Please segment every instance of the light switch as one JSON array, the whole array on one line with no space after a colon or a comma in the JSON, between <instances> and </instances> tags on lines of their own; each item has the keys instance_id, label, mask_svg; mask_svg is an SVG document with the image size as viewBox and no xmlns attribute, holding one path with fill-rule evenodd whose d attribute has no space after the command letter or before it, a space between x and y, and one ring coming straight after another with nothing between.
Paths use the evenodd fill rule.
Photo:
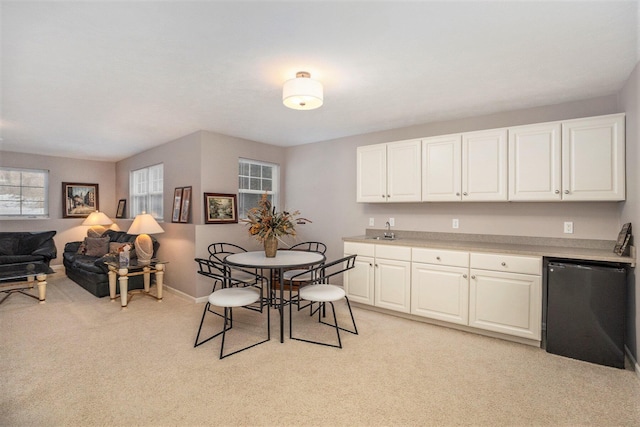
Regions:
<instances>
[{"instance_id":1,"label":"light switch","mask_svg":"<svg viewBox=\"0 0 640 427\"><path fill-rule=\"evenodd\" d=\"M369 226L374 226L375 224L374 218L372 217L373 218L369 218Z\"/></svg>"},{"instance_id":2,"label":"light switch","mask_svg":"<svg viewBox=\"0 0 640 427\"><path fill-rule=\"evenodd\" d=\"M459 220L457 219L453 219L452 222L452 228L457 229L459 228Z\"/></svg>"},{"instance_id":3,"label":"light switch","mask_svg":"<svg viewBox=\"0 0 640 427\"><path fill-rule=\"evenodd\" d=\"M573 222L564 222L564 233L567 234L573 234Z\"/></svg>"}]
</instances>

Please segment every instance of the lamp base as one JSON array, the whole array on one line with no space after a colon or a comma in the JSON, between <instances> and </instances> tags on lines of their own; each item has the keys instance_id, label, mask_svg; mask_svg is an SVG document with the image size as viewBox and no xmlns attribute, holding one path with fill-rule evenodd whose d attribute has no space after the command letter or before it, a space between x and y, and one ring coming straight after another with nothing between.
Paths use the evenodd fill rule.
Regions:
<instances>
[{"instance_id":1,"label":"lamp base","mask_svg":"<svg viewBox=\"0 0 640 427\"><path fill-rule=\"evenodd\" d=\"M153 255L153 242L150 236L146 234L139 234L135 240L135 250L138 261L137 260L138 264L142 265L146 265L150 264L151 259Z\"/></svg>"}]
</instances>

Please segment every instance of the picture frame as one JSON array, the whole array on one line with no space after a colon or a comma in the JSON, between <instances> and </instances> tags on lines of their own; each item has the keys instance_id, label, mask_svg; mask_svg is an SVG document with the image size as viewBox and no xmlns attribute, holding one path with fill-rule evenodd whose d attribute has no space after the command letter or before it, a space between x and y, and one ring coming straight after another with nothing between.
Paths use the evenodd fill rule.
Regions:
<instances>
[{"instance_id":1,"label":"picture frame","mask_svg":"<svg viewBox=\"0 0 640 427\"><path fill-rule=\"evenodd\" d=\"M188 223L189 221L190 210L191 200L192 186L183 187L182 199L179 223Z\"/></svg>"},{"instance_id":2,"label":"picture frame","mask_svg":"<svg viewBox=\"0 0 640 427\"><path fill-rule=\"evenodd\" d=\"M126 199L120 199L118 203L116 214L116 218L124 218L125 216L126 203Z\"/></svg>"},{"instance_id":3,"label":"picture frame","mask_svg":"<svg viewBox=\"0 0 640 427\"><path fill-rule=\"evenodd\" d=\"M88 183L78 183L62 182L62 194L63 218L84 218L88 217L90 213L99 210L99 185Z\"/></svg>"},{"instance_id":4,"label":"picture frame","mask_svg":"<svg viewBox=\"0 0 640 427\"><path fill-rule=\"evenodd\" d=\"M174 191L173 205L172 222L175 223L179 222L182 203L182 198L183 188L181 187L177 187Z\"/></svg>"},{"instance_id":5,"label":"picture frame","mask_svg":"<svg viewBox=\"0 0 640 427\"><path fill-rule=\"evenodd\" d=\"M204 194L204 204L205 224L219 224L238 223L237 206L237 194L205 193Z\"/></svg>"}]
</instances>

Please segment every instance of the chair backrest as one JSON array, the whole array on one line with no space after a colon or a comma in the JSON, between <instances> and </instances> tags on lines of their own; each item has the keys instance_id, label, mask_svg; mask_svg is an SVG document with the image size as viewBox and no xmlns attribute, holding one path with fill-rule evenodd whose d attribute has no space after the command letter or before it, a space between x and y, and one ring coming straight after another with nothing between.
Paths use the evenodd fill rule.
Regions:
<instances>
[{"instance_id":1,"label":"chair backrest","mask_svg":"<svg viewBox=\"0 0 640 427\"><path fill-rule=\"evenodd\" d=\"M210 255L209 260L218 262L219 263L223 263L226 256L232 254L244 252L247 252L247 250L237 245L229 243L214 243L208 246L208 250Z\"/></svg>"},{"instance_id":2,"label":"chair backrest","mask_svg":"<svg viewBox=\"0 0 640 427\"><path fill-rule=\"evenodd\" d=\"M339 275L355 267L355 262L357 255L354 254L323 264L295 275L290 278L291 281L295 280L298 276L308 275L311 273L312 280L304 279L308 283L312 285L314 284L329 283L329 278Z\"/></svg>"},{"instance_id":3,"label":"chair backrest","mask_svg":"<svg viewBox=\"0 0 640 427\"><path fill-rule=\"evenodd\" d=\"M309 242L304 242L296 244L290 247L289 250L294 250L311 252L315 252L325 254L327 248L325 244L320 242L308 241Z\"/></svg>"},{"instance_id":4,"label":"chair backrest","mask_svg":"<svg viewBox=\"0 0 640 427\"><path fill-rule=\"evenodd\" d=\"M246 286L247 283L232 276L228 267L224 264L211 259L195 258L194 260L198 263L199 269L198 274L200 274L210 278L217 282L220 282L223 286L236 285ZM256 275L256 280L261 279L265 281L267 280L265 277ZM215 291L215 284L214 289Z\"/></svg>"}]
</instances>

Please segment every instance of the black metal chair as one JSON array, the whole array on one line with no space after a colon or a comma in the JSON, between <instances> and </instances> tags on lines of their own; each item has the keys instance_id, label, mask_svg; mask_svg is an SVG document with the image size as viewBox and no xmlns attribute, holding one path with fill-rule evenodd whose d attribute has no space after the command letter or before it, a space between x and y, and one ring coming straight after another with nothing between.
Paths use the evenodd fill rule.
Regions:
<instances>
[{"instance_id":1,"label":"black metal chair","mask_svg":"<svg viewBox=\"0 0 640 427\"><path fill-rule=\"evenodd\" d=\"M284 272L283 275L284 282L293 280L298 285L308 282L312 279L310 272L310 269L292 269ZM289 248L288 250L294 250L320 253L324 255L327 249L325 243L309 241L296 244ZM308 274L301 274L306 273Z\"/></svg>"},{"instance_id":2,"label":"black metal chair","mask_svg":"<svg viewBox=\"0 0 640 427\"><path fill-rule=\"evenodd\" d=\"M324 264L303 272L299 275L311 274L311 278L307 285L301 287L296 294L294 294L293 285L297 276L290 277L289 284L291 290L289 319L290 321L290 339L338 348L342 348L342 344L340 334L340 330L357 335L358 331L349 300L343 288L329 283L330 279L342 274L355 267L355 263L356 255L350 255L328 263ZM308 306L312 307L311 315L318 313L318 322L335 328L337 337L337 344L315 341L303 338L293 337L293 305L297 305L298 311ZM341 300L343 297L346 301L353 326L353 330L344 329L338 325L334 302ZM322 321L321 311L323 312L328 302L332 310L334 324ZM303 301L308 301L308 305L301 305ZM313 303L318 303L317 307L313 307Z\"/></svg>"},{"instance_id":3,"label":"black metal chair","mask_svg":"<svg viewBox=\"0 0 640 427\"><path fill-rule=\"evenodd\" d=\"M248 284L224 273L225 269L224 265L215 261L200 258L196 258L199 268L198 273L214 280L213 290L205 306L195 341L194 348L205 343L222 334L220 350L220 359L227 357L266 342L270 340L270 311L268 307L268 300L264 295L264 288L268 286L268 278L258 275L255 283ZM233 328L233 310L237 306L262 313L266 306L267 318L267 338L224 355L224 349L226 332ZM222 330L199 342L205 317L208 312L223 318L223 325ZM224 308L222 314L213 310L212 306ZM216 290L217 284L221 284L221 289Z\"/></svg>"},{"instance_id":4,"label":"black metal chair","mask_svg":"<svg viewBox=\"0 0 640 427\"><path fill-rule=\"evenodd\" d=\"M247 250L235 244L219 242L208 245L209 260L222 264L224 264L225 258L229 255L243 252L247 252ZM230 268L226 265L224 265L225 269L222 273L231 276L236 280L248 284L255 283L257 277L261 277L257 272L238 268Z\"/></svg>"}]
</instances>

